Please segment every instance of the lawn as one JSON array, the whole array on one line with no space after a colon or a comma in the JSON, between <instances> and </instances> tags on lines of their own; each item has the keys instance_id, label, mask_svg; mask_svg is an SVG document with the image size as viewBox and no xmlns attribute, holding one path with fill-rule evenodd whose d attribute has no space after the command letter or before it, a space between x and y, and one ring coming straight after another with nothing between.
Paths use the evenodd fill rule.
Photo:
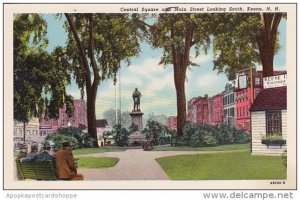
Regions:
<instances>
[{"instance_id":1,"label":"lawn","mask_svg":"<svg viewBox=\"0 0 300 200\"><path fill-rule=\"evenodd\" d=\"M156 159L156 160L168 175L171 180L251 180L274 179L286 179L286 169L283 165L283 162L280 156L253 156L248 152L232 152L230 153L218 153L208 154L186 155L175 156L160 158Z\"/></svg>"},{"instance_id":2,"label":"lawn","mask_svg":"<svg viewBox=\"0 0 300 200\"><path fill-rule=\"evenodd\" d=\"M248 144L238 144L222 145L210 147L199 147L181 146L154 146L154 151L221 151L240 150L250 150L250 143L246 143Z\"/></svg>"},{"instance_id":3,"label":"lawn","mask_svg":"<svg viewBox=\"0 0 300 200\"><path fill-rule=\"evenodd\" d=\"M81 155L85 154L100 153L109 152L124 151L123 149L111 148L106 148L108 149L104 148L82 148L84 149L80 149L72 150L73 155Z\"/></svg>"},{"instance_id":4,"label":"lawn","mask_svg":"<svg viewBox=\"0 0 300 200\"><path fill-rule=\"evenodd\" d=\"M115 166L118 163L119 159L120 158L106 157L99 158L91 157L80 157L78 161L77 161L79 169L80 168L106 168Z\"/></svg>"}]
</instances>

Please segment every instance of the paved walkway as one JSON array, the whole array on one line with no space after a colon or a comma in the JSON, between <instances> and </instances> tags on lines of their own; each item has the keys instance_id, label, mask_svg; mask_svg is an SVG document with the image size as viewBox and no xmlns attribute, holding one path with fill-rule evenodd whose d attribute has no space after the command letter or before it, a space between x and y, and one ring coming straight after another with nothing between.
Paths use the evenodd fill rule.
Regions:
<instances>
[{"instance_id":1,"label":"paved walkway","mask_svg":"<svg viewBox=\"0 0 300 200\"><path fill-rule=\"evenodd\" d=\"M155 160L155 158L177 155L197 154L204 153L216 153L214 152L185 151L144 151L141 149L131 149L121 152L110 152L93 154L81 155L87 157L116 157L120 159L116 166L110 168L98 169L79 169L78 172L84 175L84 180L168 180L169 178L163 170Z\"/></svg>"}]
</instances>

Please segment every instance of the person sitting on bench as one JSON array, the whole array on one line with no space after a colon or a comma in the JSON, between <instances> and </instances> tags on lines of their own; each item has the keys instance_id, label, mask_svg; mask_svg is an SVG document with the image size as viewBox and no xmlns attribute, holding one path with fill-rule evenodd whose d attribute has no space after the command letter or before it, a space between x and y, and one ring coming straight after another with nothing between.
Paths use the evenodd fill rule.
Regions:
<instances>
[{"instance_id":1,"label":"person sitting on bench","mask_svg":"<svg viewBox=\"0 0 300 200\"><path fill-rule=\"evenodd\" d=\"M31 162L37 160L50 160L52 164L54 169L56 169L56 162L54 157L49 154L50 149L51 147L49 142L45 142L43 146L43 150L42 152L37 154L33 156L32 157L28 156L24 158L20 159L20 162L24 162L23 163L27 162Z\"/></svg>"},{"instance_id":2,"label":"person sitting on bench","mask_svg":"<svg viewBox=\"0 0 300 200\"><path fill-rule=\"evenodd\" d=\"M72 151L72 149L71 145L68 141L64 141L62 144L62 149L58 151L56 155L57 171L58 178L62 180L83 180L83 175L77 173L76 165L71 151Z\"/></svg>"}]
</instances>

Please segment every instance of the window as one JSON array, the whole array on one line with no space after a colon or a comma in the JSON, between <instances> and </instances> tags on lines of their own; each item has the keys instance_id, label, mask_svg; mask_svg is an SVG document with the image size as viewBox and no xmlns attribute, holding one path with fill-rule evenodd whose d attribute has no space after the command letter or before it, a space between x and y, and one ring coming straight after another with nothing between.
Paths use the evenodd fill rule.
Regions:
<instances>
[{"instance_id":1,"label":"window","mask_svg":"<svg viewBox=\"0 0 300 200\"><path fill-rule=\"evenodd\" d=\"M230 102L231 104L234 103L234 96L233 92L230 96Z\"/></svg>"},{"instance_id":2,"label":"window","mask_svg":"<svg viewBox=\"0 0 300 200\"><path fill-rule=\"evenodd\" d=\"M230 116L234 117L235 116L234 112L234 108L230 108Z\"/></svg>"},{"instance_id":3,"label":"window","mask_svg":"<svg viewBox=\"0 0 300 200\"><path fill-rule=\"evenodd\" d=\"M255 86L259 86L260 84L260 78L259 77L255 77Z\"/></svg>"},{"instance_id":4,"label":"window","mask_svg":"<svg viewBox=\"0 0 300 200\"><path fill-rule=\"evenodd\" d=\"M267 135L270 135L274 133L281 133L282 129L281 124L282 126L281 119L281 111L266 111L266 131Z\"/></svg>"}]
</instances>

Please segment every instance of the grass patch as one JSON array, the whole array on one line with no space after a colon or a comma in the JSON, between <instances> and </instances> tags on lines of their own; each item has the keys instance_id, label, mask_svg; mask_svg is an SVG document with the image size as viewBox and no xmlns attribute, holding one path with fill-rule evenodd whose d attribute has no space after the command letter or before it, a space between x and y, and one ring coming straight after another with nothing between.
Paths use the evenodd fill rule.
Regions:
<instances>
[{"instance_id":1,"label":"grass patch","mask_svg":"<svg viewBox=\"0 0 300 200\"><path fill-rule=\"evenodd\" d=\"M77 162L79 168L106 168L115 166L118 163L119 159L120 158L106 157L101 158L89 157L80 157L80 158Z\"/></svg>"},{"instance_id":2,"label":"grass patch","mask_svg":"<svg viewBox=\"0 0 300 200\"><path fill-rule=\"evenodd\" d=\"M154 151L221 151L238 150L249 150L250 148L250 143L246 143L248 144L238 144L222 145L210 147L199 147L181 146L182 147L175 146L171 146L165 147L167 146L154 146Z\"/></svg>"},{"instance_id":3,"label":"grass patch","mask_svg":"<svg viewBox=\"0 0 300 200\"><path fill-rule=\"evenodd\" d=\"M117 149L117 148L115 149L111 148L107 149L103 148L83 148L85 149L80 149L72 150L73 155L81 155L86 154L99 153L112 152L121 151L125 151L122 149Z\"/></svg>"},{"instance_id":4,"label":"grass patch","mask_svg":"<svg viewBox=\"0 0 300 200\"><path fill-rule=\"evenodd\" d=\"M209 154L187 155L174 156L161 158L156 159L156 160L167 174L171 180L252 180L275 179L286 179L286 169L283 165L283 162L280 156L251 156L251 154L247 152L232 152L230 153L217 153Z\"/></svg>"}]
</instances>

